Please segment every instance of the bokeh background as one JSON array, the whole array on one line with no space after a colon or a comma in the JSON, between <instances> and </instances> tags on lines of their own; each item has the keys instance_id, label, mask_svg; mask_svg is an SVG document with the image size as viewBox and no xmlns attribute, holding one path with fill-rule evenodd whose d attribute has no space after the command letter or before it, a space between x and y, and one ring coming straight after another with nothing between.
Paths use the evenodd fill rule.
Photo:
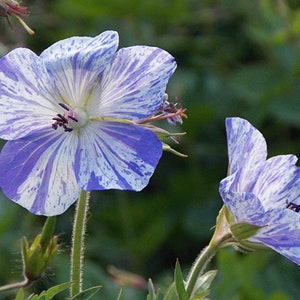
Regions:
<instances>
[{"instance_id":1,"label":"bokeh background","mask_svg":"<svg viewBox=\"0 0 300 300\"><path fill-rule=\"evenodd\" d=\"M178 67L167 88L170 99L178 97L183 106L188 108L188 118L178 130L188 132L174 148L187 154L189 158L180 158L165 152L148 187L140 193L111 191L93 192L89 219L86 251L85 288L100 284L104 286L96 299L116 299L120 288L110 275L111 266L137 274L146 280L151 277L156 287L163 291L172 280L175 263L178 257L185 274L197 255L210 239L216 216L223 203L218 193L219 182L227 173L227 150L224 120L230 116L239 116L247 119L261 131L268 141L269 155L293 153L300 156L300 2L295 0L218 0L98 0L24 0L23 5L30 7L31 15L25 20L37 33L30 37L19 24L13 20L14 31L10 30L3 17L0 24L0 56L19 46L26 46L38 53L58 40L75 35L94 36L107 29L118 30L120 37L120 47L143 44L161 47L171 53L177 59ZM300 267L275 253L241 254L229 249L220 252L208 268L220 270L212 286L210 298L218 300L267 299L277 300L299 299ZM32 215L0 194L0 285L22 279L20 240L25 235L30 241L39 231L46 218ZM74 206L57 219L57 232L61 245L61 250L51 267L41 279L27 290L39 292L53 285L68 281L70 240ZM146 290L125 287L123 295L124 300L146 299ZM1 293L0 299L13 299L13 293Z\"/></svg>"}]
</instances>

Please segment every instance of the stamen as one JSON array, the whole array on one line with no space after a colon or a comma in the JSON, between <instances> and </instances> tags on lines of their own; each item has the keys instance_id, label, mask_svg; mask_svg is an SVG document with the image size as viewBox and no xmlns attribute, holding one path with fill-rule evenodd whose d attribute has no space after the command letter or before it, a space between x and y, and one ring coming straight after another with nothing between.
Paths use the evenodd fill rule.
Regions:
<instances>
[{"instance_id":1,"label":"stamen","mask_svg":"<svg viewBox=\"0 0 300 300\"><path fill-rule=\"evenodd\" d=\"M73 129L68 127L64 125L63 128L64 126L64 130L65 132L69 132L73 131Z\"/></svg>"},{"instance_id":2,"label":"stamen","mask_svg":"<svg viewBox=\"0 0 300 300\"><path fill-rule=\"evenodd\" d=\"M52 124L52 128L57 131L58 127L62 127L63 128L65 132L70 132L74 129L67 126L71 120L77 122L78 122L78 119L75 118L75 114L74 111L65 104L63 103L57 103L68 112L64 113L64 115L60 114L57 114L56 117L52 118L52 120L56 121Z\"/></svg>"},{"instance_id":3,"label":"stamen","mask_svg":"<svg viewBox=\"0 0 300 300\"><path fill-rule=\"evenodd\" d=\"M78 121L79 120L74 117L69 115L68 117L73 120L73 121L78 122Z\"/></svg>"},{"instance_id":4,"label":"stamen","mask_svg":"<svg viewBox=\"0 0 300 300\"><path fill-rule=\"evenodd\" d=\"M71 110L69 108L66 104L62 103L58 103L61 107L68 111Z\"/></svg>"},{"instance_id":5,"label":"stamen","mask_svg":"<svg viewBox=\"0 0 300 300\"><path fill-rule=\"evenodd\" d=\"M69 121L62 115L61 114L57 114L58 117L61 118L62 121L66 123Z\"/></svg>"},{"instance_id":6,"label":"stamen","mask_svg":"<svg viewBox=\"0 0 300 300\"><path fill-rule=\"evenodd\" d=\"M286 208L291 210L297 212L297 213L300 212L300 205L298 205L292 202L289 203L287 202Z\"/></svg>"}]
</instances>

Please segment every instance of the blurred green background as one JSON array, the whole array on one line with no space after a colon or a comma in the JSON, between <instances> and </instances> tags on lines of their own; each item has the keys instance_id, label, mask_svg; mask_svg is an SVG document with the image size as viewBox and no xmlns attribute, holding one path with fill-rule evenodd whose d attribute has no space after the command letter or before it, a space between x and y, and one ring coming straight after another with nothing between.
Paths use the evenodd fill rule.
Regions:
<instances>
[{"instance_id":1,"label":"blurred green background","mask_svg":"<svg viewBox=\"0 0 300 300\"><path fill-rule=\"evenodd\" d=\"M93 192L88 227L84 278L86 288L100 283L104 286L96 299L116 299L119 291L119 285L113 281L107 270L112 266L138 274L147 280L151 276L156 287L163 291L172 279L175 262L178 257L183 270L187 272L197 255L210 239L216 216L223 203L218 193L219 182L227 173L227 150L224 120L230 116L239 116L247 119L261 131L268 141L269 155L293 153L300 156L300 1L268 0L221 0L217 1L209 0L114 0L29 0L22 5L29 6L32 15L25 20L37 33L30 37L18 23L12 20L14 29L13 33L2 18L0 25L0 51L1 55L18 46L26 46L38 53L58 40L75 35L94 36L107 29L118 30L120 37L120 47L141 44L158 46L170 52L177 59L178 67L167 88L170 99L178 97L183 106L188 108L188 118L179 129L187 132L176 149L187 154L189 158L180 158L165 152L148 187L140 193L111 191ZM211 298L216 300L229 299L238 300L243 299L299 299L300 268L276 253L242 254L229 250L222 250L208 268L216 268L220 271L212 286ZM22 279L20 248L21 237L26 235L30 241L39 231L45 218L30 214L1 195L0 224L0 285ZM58 217L57 232L61 245L61 251L44 277L27 290L38 292L55 284L68 281L70 239L74 207ZM124 300L146 299L146 290L125 287ZM13 293L1 293L0 299L13 299Z\"/></svg>"}]
</instances>

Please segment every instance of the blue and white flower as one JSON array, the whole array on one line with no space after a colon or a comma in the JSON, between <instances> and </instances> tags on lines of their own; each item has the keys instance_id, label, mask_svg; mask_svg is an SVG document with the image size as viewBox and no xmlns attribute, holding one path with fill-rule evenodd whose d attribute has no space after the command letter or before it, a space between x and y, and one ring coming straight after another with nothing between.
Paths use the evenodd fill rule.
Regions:
<instances>
[{"instance_id":1,"label":"blue and white flower","mask_svg":"<svg viewBox=\"0 0 300 300\"><path fill-rule=\"evenodd\" d=\"M74 37L57 42L44 51L38 56L28 49L20 48L13 50L0 60L0 138L8 140L0 155L0 185L4 193L11 199L35 214L40 214L49 216L63 213L78 198L81 189L88 190L118 189L140 191L147 185L162 154L162 144L155 133L137 122L153 115L160 107L165 97L166 84L177 66L174 58L164 50L155 47L135 46L118 50L118 34L113 31L107 31L94 38L86 37Z\"/></svg>"},{"instance_id":2,"label":"blue and white flower","mask_svg":"<svg viewBox=\"0 0 300 300\"><path fill-rule=\"evenodd\" d=\"M239 118L228 118L226 121L229 161L229 175L220 182L220 193L226 206L234 217L237 223L247 223L262 227L249 239L250 242L263 244L269 247L283 255L300 266L300 170L296 165L297 157L293 155L280 155L267 159L267 149L266 142L262 134L247 121Z\"/></svg>"}]
</instances>

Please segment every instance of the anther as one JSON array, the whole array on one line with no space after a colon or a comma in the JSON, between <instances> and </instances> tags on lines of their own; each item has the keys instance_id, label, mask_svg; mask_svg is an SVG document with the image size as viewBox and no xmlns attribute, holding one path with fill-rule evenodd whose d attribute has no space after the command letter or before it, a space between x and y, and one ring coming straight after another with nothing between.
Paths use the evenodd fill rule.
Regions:
<instances>
[{"instance_id":1,"label":"anther","mask_svg":"<svg viewBox=\"0 0 300 300\"><path fill-rule=\"evenodd\" d=\"M52 120L56 121L52 124L52 128L56 131L58 127L62 127L63 128L65 132L69 132L73 131L73 129L67 126L71 120L77 122L78 122L78 118L77 120L74 116L70 115L73 114L72 110L66 105L63 103L59 103L60 106L66 110L68 111L62 115L63 114L57 114L56 117L52 118Z\"/></svg>"},{"instance_id":2,"label":"anther","mask_svg":"<svg viewBox=\"0 0 300 300\"><path fill-rule=\"evenodd\" d=\"M298 205L292 202L288 203L287 202L286 208L291 210L297 212L297 213L300 212L300 205Z\"/></svg>"},{"instance_id":3,"label":"anther","mask_svg":"<svg viewBox=\"0 0 300 300\"><path fill-rule=\"evenodd\" d=\"M58 103L61 107L68 111L71 110L69 108L66 104L62 103Z\"/></svg>"},{"instance_id":4,"label":"anther","mask_svg":"<svg viewBox=\"0 0 300 300\"><path fill-rule=\"evenodd\" d=\"M74 117L69 115L68 118L72 119L73 121L78 122L78 121L79 120Z\"/></svg>"},{"instance_id":5,"label":"anther","mask_svg":"<svg viewBox=\"0 0 300 300\"><path fill-rule=\"evenodd\" d=\"M63 125L64 130L65 132L69 132L73 131L73 129L68 127L65 125Z\"/></svg>"}]
</instances>

